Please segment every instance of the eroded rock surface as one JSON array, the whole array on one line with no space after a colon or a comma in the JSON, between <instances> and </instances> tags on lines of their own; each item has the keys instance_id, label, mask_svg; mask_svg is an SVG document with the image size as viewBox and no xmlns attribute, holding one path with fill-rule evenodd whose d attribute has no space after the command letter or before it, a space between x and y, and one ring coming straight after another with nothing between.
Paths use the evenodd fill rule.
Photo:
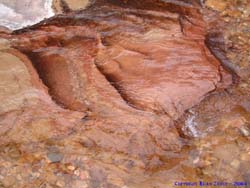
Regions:
<instances>
[{"instance_id":1,"label":"eroded rock surface","mask_svg":"<svg viewBox=\"0 0 250 188\"><path fill-rule=\"evenodd\" d=\"M53 7L56 13L62 13L70 11L82 9L86 8L87 5L88 7L89 1L90 0L54 0L53 3Z\"/></svg>"},{"instance_id":2,"label":"eroded rock surface","mask_svg":"<svg viewBox=\"0 0 250 188\"><path fill-rule=\"evenodd\" d=\"M96 33L84 27L75 27L71 26L62 28L50 26L51 27L44 27L44 30L35 31L32 35L37 42L31 41L26 34L20 36L21 46L17 41L18 48L29 54L44 81L50 88L51 93L58 102L63 104L66 108L77 111L88 112L87 117L83 117L85 122L82 126L86 140L82 141L91 147L95 147L122 152L133 155L144 157L156 154L164 155L165 151L174 149L178 151L181 145L177 131L171 125L171 119L167 116L155 114L151 112L144 112L133 108L126 103L120 95L97 68L94 62L99 40ZM63 46L53 46L59 42ZM165 137L163 133L168 132L169 136ZM166 130L164 132L157 130Z\"/></svg>"},{"instance_id":3,"label":"eroded rock surface","mask_svg":"<svg viewBox=\"0 0 250 188\"><path fill-rule=\"evenodd\" d=\"M85 112L90 112L91 121L87 121L85 127L88 127L85 133L96 145L104 149L110 149L138 156L164 155L164 151L181 148L178 133L171 125L172 120L177 119L186 110L201 101L208 93L220 88L226 87L231 83L229 74L223 69L218 61L211 54L204 44L206 29L202 17L195 6L172 13L167 11L153 10L125 9L114 5L106 6L101 3L99 7L93 6L76 14L72 13L64 16L60 16L32 29L13 36L15 40L12 45L29 56L46 84L50 89L51 94L57 102L62 104L68 109ZM173 4L167 4L166 8L173 6L177 8L183 7ZM184 10L191 12L184 14ZM62 27L61 23L65 23Z\"/></svg>"},{"instance_id":4,"label":"eroded rock surface","mask_svg":"<svg viewBox=\"0 0 250 188\"><path fill-rule=\"evenodd\" d=\"M165 113L175 119L187 109L196 104L203 99L206 94L220 87L227 87L230 83L230 77L223 69L218 61L211 54L204 44L206 29L202 17L198 12L197 7L185 8L193 13L173 13L165 11L130 9L125 9L111 4L110 7L103 5L97 7L93 7L78 13L75 19L75 14L71 14L64 16L59 16L47 23L48 26L42 26L28 32L19 35L19 44L14 44L18 48L33 57L35 65L41 69L41 74L51 87L52 95L61 95L65 97L71 97L71 99L64 99L60 96L59 100L67 106L79 101L65 93L54 91L60 89L60 80L56 77L58 85L52 80L56 75L53 70L56 65L47 65L52 63L45 58L56 58L53 64L63 63L58 58L67 59L63 56L69 56L72 58L67 58L68 64L73 64L68 61L82 61L75 64L87 64L86 61L91 61L105 77L116 89L127 103L135 108L145 111L151 111L162 114ZM75 30L71 29L63 28L59 25L64 22L68 25L74 25ZM178 8L182 8L181 6L169 4L165 8L172 8L171 6ZM67 88L63 92L71 92L72 88ZM67 67L62 67L63 71L69 71ZM66 76L67 79L73 79L73 76ZM52 24L58 25L57 27L49 26ZM71 50L77 46L78 50ZM82 91L80 95L86 95ZM74 83L71 87L76 87ZM84 103L83 98L80 103Z\"/></svg>"},{"instance_id":5,"label":"eroded rock surface","mask_svg":"<svg viewBox=\"0 0 250 188\"><path fill-rule=\"evenodd\" d=\"M18 137L22 137L21 132L26 130L21 127L25 126L25 123L35 121L41 117L45 116L49 119L57 118L61 118L65 119L64 125L59 129L68 129L74 120L74 116L77 118L84 116L84 113L69 111L63 109L59 107L53 102L48 94L47 87L43 85L43 84L39 78L38 75L29 59L26 56L15 49L11 48L9 41L5 39L1 39L0 44L1 71L0 72L1 80L0 84L1 88L0 97L1 101L5 101L0 104L1 124L1 144L7 143L11 140L13 141L17 141L16 138L11 136L16 129L24 129L19 133L15 135ZM52 113L50 117L48 117L48 110ZM56 117L52 117L54 112ZM34 138L31 136L28 140ZM34 117L31 117L33 113ZM66 115L65 118L62 116Z\"/></svg>"},{"instance_id":6,"label":"eroded rock surface","mask_svg":"<svg viewBox=\"0 0 250 188\"><path fill-rule=\"evenodd\" d=\"M28 169L19 179L22 186L37 185L44 187L115 187L160 187L173 186L173 181L195 180L200 175L192 166L188 155L187 142L174 125L174 121L183 115L185 111L197 104L212 92L222 90L232 83L231 76L205 46L205 38L207 34L207 27L196 1L175 1L167 2L150 0L144 1L100 1L89 6L86 10L60 15L29 28L12 33L2 33L1 60L1 87L6 88L0 92L0 98L7 102L0 104L0 118L1 162L6 166L0 170L0 186L20 187L12 176ZM11 168L13 164L17 164L15 169ZM7 173L12 175L3 177Z\"/></svg>"}]
</instances>

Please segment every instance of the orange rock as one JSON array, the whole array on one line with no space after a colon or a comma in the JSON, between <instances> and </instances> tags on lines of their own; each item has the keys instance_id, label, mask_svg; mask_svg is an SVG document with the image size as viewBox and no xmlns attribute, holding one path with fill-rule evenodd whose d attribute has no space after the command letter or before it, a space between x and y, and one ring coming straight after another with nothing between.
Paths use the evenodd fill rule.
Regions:
<instances>
[{"instance_id":1,"label":"orange rock","mask_svg":"<svg viewBox=\"0 0 250 188\"><path fill-rule=\"evenodd\" d=\"M231 76L224 70L216 59L209 51L204 43L206 32L205 23L196 6L191 4L185 4L181 5L173 3L154 4L148 0L143 3L139 0L137 5L130 1L116 6L116 2L110 1L109 6L105 6L108 2L97 1L98 6L92 6L78 13L71 13L53 18L48 21L12 35L12 46L29 56L43 81L48 87L51 95L56 102L69 110L87 112L87 116L82 120L81 126L76 128L81 139L79 141L85 148L99 148L110 151L120 152L139 157L146 161L154 155L164 156L169 151L179 151L182 145L179 135L172 121L177 119L188 109L197 104L209 93L219 88L227 87L231 82ZM224 77L227 77L227 82L224 82ZM140 6L144 6L142 11Z\"/></svg>"}]
</instances>

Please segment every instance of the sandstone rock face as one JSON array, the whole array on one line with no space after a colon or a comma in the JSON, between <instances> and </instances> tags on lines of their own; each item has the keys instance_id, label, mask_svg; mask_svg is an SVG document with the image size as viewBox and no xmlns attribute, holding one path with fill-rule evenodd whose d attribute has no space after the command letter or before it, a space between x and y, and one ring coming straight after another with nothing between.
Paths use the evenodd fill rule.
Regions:
<instances>
[{"instance_id":1,"label":"sandstone rock face","mask_svg":"<svg viewBox=\"0 0 250 188\"><path fill-rule=\"evenodd\" d=\"M62 13L64 12L76 10L83 9L88 5L89 1L90 0L54 0L53 3L53 8L54 8L56 13Z\"/></svg>"},{"instance_id":2,"label":"sandstone rock face","mask_svg":"<svg viewBox=\"0 0 250 188\"><path fill-rule=\"evenodd\" d=\"M201 179L208 182L215 179L222 182L249 181L250 150L249 146L250 124L250 87L246 61L248 57L247 32L249 13L246 0L221 2L213 0L206 1L203 8L198 6L199 0L125 0L101 0L91 1L87 10L72 12L73 8L70 3L77 1L64 0L64 11L68 14L59 15L39 24L13 33L5 28L0 27L0 187L27 188L41 187L88 188L158 188L175 187L176 182L196 182ZM229 21L224 28L217 14L205 8L206 3L211 8L221 12L222 18ZM231 75L225 69L241 77L240 84L228 87L232 81ZM207 47L219 58L223 66L211 54ZM235 66L238 62L242 63L240 72ZM222 40L220 33L223 29L226 37ZM229 15L234 17L230 22ZM16 1L0 1L10 3Z\"/></svg>"},{"instance_id":3,"label":"sandstone rock face","mask_svg":"<svg viewBox=\"0 0 250 188\"><path fill-rule=\"evenodd\" d=\"M1 66L0 77L1 77L0 82L1 89L0 94L0 98L2 102L0 106L0 111L1 121L0 125L1 131L1 143L5 143L14 138L5 139L13 130L18 129L25 125L25 122L34 120L39 119L39 116L47 116L46 114L49 112L57 114L56 116L63 118L58 114L66 114L68 113L67 117L73 122L74 116L80 118L85 115L82 113L74 112L70 112L63 109L57 106L51 99L48 93L46 85L45 87L39 78L39 77L31 62L26 56L15 49L11 48L9 40L1 38L0 43L0 68ZM69 120L65 120L65 125L71 121ZM62 129L68 128L68 126L62 126ZM20 118L16 115L20 113ZM31 114L36 114L33 118Z\"/></svg>"},{"instance_id":4,"label":"sandstone rock face","mask_svg":"<svg viewBox=\"0 0 250 188\"><path fill-rule=\"evenodd\" d=\"M67 20L69 25L76 25L74 31L69 29L58 27L39 27L32 31L32 38L28 32L19 36L21 45L16 47L34 56L35 61L43 61L41 62L35 62L50 86L53 95L58 97L60 101L70 108L75 105L74 110L80 106L88 106L83 104L85 99L84 92L77 94L77 87L70 97L68 94L78 84L74 84L73 77L69 75L69 67L74 65L66 65L63 63L67 58L62 56L69 56L67 64L73 64L68 61L80 61L76 64L87 64L86 62L91 61L92 66L96 66L99 70L118 92L128 105L140 110L166 114L172 118L175 119L187 109L198 103L208 93L216 89L218 85L223 88L224 75L228 79L224 86L230 85L230 76L227 75L217 60L211 54L204 44L205 36L205 25L200 14L193 7L193 13L186 15L182 12L178 13L173 13L161 11L133 9L129 10L115 6L111 7L102 6L91 8L81 12L76 20L71 19L71 15L64 16L53 19L48 25L56 22L59 24ZM67 88L63 88L60 80L57 74L63 74L67 75L64 79L71 79L71 84L67 84ZM57 71L53 70L59 63L65 65ZM72 48L79 48L73 51ZM179 5L175 5L177 9ZM67 71L62 73L59 71Z\"/></svg>"},{"instance_id":5,"label":"sandstone rock face","mask_svg":"<svg viewBox=\"0 0 250 188\"><path fill-rule=\"evenodd\" d=\"M37 162L43 170L50 169L48 176L44 173L40 179L51 182L58 187L69 187L73 185L77 187L126 187L125 181L134 185L133 187L141 187L146 183L148 188L153 186L144 182L146 177L141 177L142 169L148 169L162 167L171 168L181 161L184 141L173 122L183 115L185 111L197 104L211 92L226 88L232 83L231 75L221 66L219 62L210 52L204 43L207 32L205 23L196 1L124 1L100 0L89 6L86 10L60 15L29 28L12 33L1 34L0 63L0 87L6 89L0 90L0 99L7 102L0 104L0 144L19 153L16 157L27 164ZM65 185L53 179L56 175L62 177L66 176L70 181ZM28 152L34 152L34 159L24 155ZM22 170L20 163L16 170ZM60 168L61 175L55 168ZM38 177L36 173L31 177ZM190 176L196 173L192 171ZM6 186L12 186L4 182ZM44 187L48 186L43 182Z\"/></svg>"},{"instance_id":6,"label":"sandstone rock face","mask_svg":"<svg viewBox=\"0 0 250 188\"><path fill-rule=\"evenodd\" d=\"M131 107L122 98L115 88L107 81L105 77L97 68L94 62L94 58L97 53L99 43L98 34L84 27L77 27L71 26L62 28L50 26L36 31L32 35L37 42L32 41L29 33L17 36L19 41L14 44L22 51L29 55L40 73L41 77L50 89L52 95L58 103L62 103L68 109L85 112L89 112L86 122L82 126L86 129L83 134L89 139L82 141L87 144L92 143L89 147L100 147L106 149L123 152L129 154L138 156L150 156L156 153L160 155L164 154L165 150L179 150L181 145L176 129L171 126L171 119L167 116L159 115L149 112L144 112ZM168 132L169 136L165 138L164 132ZM62 46L54 46L60 42ZM162 132L157 130L165 130Z\"/></svg>"},{"instance_id":7,"label":"sandstone rock face","mask_svg":"<svg viewBox=\"0 0 250 188\"><path fill-rule=\"evenodd\" d=\"M229 74L225 72L218 61L210 53L204 44L206 28L201 16L196 7L184 7L174 4L166 4L166 11L159 11L157 6L143 10L135 8L126 9L112 4L107 5L102 2L97 6L93 6L76 14L59 16L30 30L22 32L13 36L15 40L12 45L29 56L44 82L49 87L51 95L58 103L71 110L89 112L91 120L82 125L88 127L85 133L98 147L140 156L164 155L164 151L180 148L181 144L176 129L171 126L171 122L181 116L184 111L198 103L209 93L219 88L227 87L231 83ZM129 2L121 6L130 6ZM174 12L167 11L170 7Z\"/></svg>"},{"instance_id":8,"label":"sandstone rock face","mask_svg":"<svg viewBox=\"0 0 250 188\"><path fill-rule=\"evenodd\" d=\"M38 76L31 63L25 55L14 49L10 48L9 41L5 39L1 39L0 43L1 47L0 49L1 51L0 57L1 59L1 91L0 95L1 97L1 101L6 101L3 103L1 103L0 109L0 113L2 114L10 111L17 110L24 107L24 105L30 105L38 103L38 99L43 97L44 101L51 103L51 101L47 93L46 89L42 85L38 78Z\"/></svg>"}]
</instances>

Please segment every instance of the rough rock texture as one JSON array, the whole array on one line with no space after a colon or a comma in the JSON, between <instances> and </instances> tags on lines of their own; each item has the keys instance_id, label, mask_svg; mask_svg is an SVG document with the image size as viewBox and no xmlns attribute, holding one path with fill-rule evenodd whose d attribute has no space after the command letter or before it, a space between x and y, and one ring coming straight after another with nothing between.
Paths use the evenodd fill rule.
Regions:
<instances>
[{"instance_id":1,"label":"rough rock texture","mask_svg":"<svg viewBox=\"0 0 250 188\"><path fill-rule=\"evenodd\" d=\"M65 187L70 188L103 187L107 188L128 187L173 187L173 181L195 180L200 175L193 167L193 158L188 156L189 147L173 122L183 115L185 111L197 104L211 93L228 87L232 82L231 76L205 46L207 27L196 1L111 1L97 1L85 10L56 16L35 26L10 34L3 31L0 50L0 78L1 88L0 99L6 101L0 104L0 147L0 163L4 164L4 168L0 168L0 187ZM13 176L27 169L27 172L18 177Z\"/></svg>"},{"instance_id":2,"label":"rough rock texture","mask_svg":"<svg viewBox=\"0 0 250 188\"><path fill-rule=\"evenodd\" d=\"M82 113L65 110L59 107L53 102L48 94L47 89L42 83L37 74L30 61L26 56L15 49L11 48L9 41L5 39L0 39L0 64L1 68L0 75L1 79L0 84L1 87L0 98L2 102L0 106L1 124L1 144L10 142L10 140L15 141L19 139L11 136L16 130L21 132L15 135L18 137L22 137L22 131L33 131L31 130L27 130L23 127L26 123L38 120L44 116L50 119L59 118L62 122L62 126L57 127L59 132L61 128L67 135L67 129L69 129L74 121L85 115ZM50 112L51 117L47 114ZM52 130L50 134L54 134ZM32 139L33 135L28 139Z\"/></svg>"},{"instance_id":3,"label":"rough rock texture","mask_svg":"<svg viewBox=\"0 0 250 188\"><path fill-rule=\"evenodd\" d=\"M249 142L250 136L250 99L249 54L250 45L249 40L249 29L250 1L232 1L225 0L221 1L213 0L207 0L204 5L209 9L204 9L205 19L209 24L209 37L207 42L213 53L220 57L221 61L234 75L234 77L238 84L220 93L216 92L208 97L195 107L191 109L185 114L185 118L179 118L183 121L178 124L185 136L192 138L197 137L194 142L195 148L191 157L196 168L201 177L224 180L227 180L228 182L241 181L244 186L248 187L250 178L249 167L250 169L250 146Z\"/></svg>"},{"instance_id":4,"label":"rough rock texture","mask_svg":"<svg viewBox=\"0 0 250 188\"><path fill-rule=\"evenodd\" d=\"M90 0L54 0L53 3L53 7L56 13L62 13L71 11L76 10L83 9L88 5L89 1Z\"/></svg>"},{"instance_id":5,"label":"rough rock texture","mask_svg":"<svg viewBox=\"0 0 250 188\"><path fill-rule=\"evenodd\" d=\"M70 56L66 61L71 64L69 61L82 61L74 64L87 64L86 61L92 61L92 66L96 66L105 77L116 89L124 100L131 106L140 110L151 111L162 114L166 114L175 119L187 109L196 104L203 99L206 94L220 87L228 86L230 83L230 77L223 69L217 60L211 54L204 44L206 29L202 17L195 7L189 8L184 8L178 13L172 13L164 11L130 9L126 9L111 5L109 7L104 5L99 5L78 13L76 17L74 13L64 16L59 16L47 23L57 25L64 22L68 25L75 25L77 32L66 28L46 26L37 27L35 30L21 34L19 38L19 44L14 44L18 48L28 54L33 58L35 64L51 89L52 95L62 103L69 107L74 109L79 108L79 105L75 107L73 103L79 103L84 108L84 98L85 93L77 94L77 89L74 89L72 96L67 95L73 88L62 88L60 83L65 83L60 81L57 75L60 71L54 74L53 68L59 63L63 64L60 58L67 59L63 56ZM74 78L69 75L64 79L70 79L72 83ZM172 8L173 5L167 3L166 8ZM55 58L53 65L51 65L51 57ZM64 66L61 71L70 71ZM182 11L192 12L186 15ZM72 87L77 87L78 84L71 84ZM181 7L174 5L176 9ZM70 50L77 47L77 50ZM67 87L71 85L63 84Z\"/></svg>"},{"instance_id":6,"label":"rough rock texture","mask_svg":"<svg viewBox=\"0 0 250 188\"><path fill-rule=\"evenodd\" d=\"M26 34L20 36L20 41L15 43L19 49L29 54L44 81L50 89L52 95L58 102L63 104L66 108L83 112L87 111L86 120L83 126L85 136L89 139L85 141L88 147L100 147L105 149L112 150L143 157L150 156L156 154L163 155L165 151L174 149L179 150L181 145L177 131L171 125L171 120L168 116L153 114L155 113L140 111L131 107L122 99L120 95L110 84L97 68L94 62L94 56L97 51L98 38L96 34L83 27L75 27L71 26L62 28L49 26L43 28L43 30L32 32L32 38L27 38ZM58 43L59 42L61 46L53 46ZM164 137L166 132L168 132L168 137ZM89 146L88 142L92 142Z\"/></svg>"},{"instance_id":7,"label":"rough rock texture","mask_svg":"<svg viewBox=\"0 0 250 188\"><path fill-rule=\"evenodd\" d=\"M153 10L126 9L113 5L107 6L100 3L99 7L93 6L77 14L73 13L57 17L46 24L43 23L31 30L25 31L13 36L15 40L12 45L29 56L44 82L50 89L51 94L57 102L69 109L83 112L88 111L91 120L84 124L86 130L85 134L98 146L104 149L112 150L143 157L143 156L164 155L165 151L177 149L181 146L177 131L171 125L171 121L177 119L186 110L199 102L209 93L220 87L226 87L231 83L229 74L225 72L217 60L210 53L204 44L205 26L201 16L196 7L186 8L175 13L158 10L157 6L152 8ZM182 8L181 6L173 4L166 4L166 8Z\"/></svg>"},{"instance_id":8,"label":"rough rock texture","mask_svg":"<svg viewBox=\"0 0 250 188\"><path fill-rule=\"evenodd\" d=\"M214 50L220 49L219 52L216 52L218 56L220 56L224 63L243 80L245 81L249 79L250 73L249 43L250 39L249 30L250 30L249 25L250 7L249 9L250 0L242 1L223 1L219 3L214 0L209 0L205 2L209 9L216 10L213 15L207 14L206 18L210 23L210 27L212 31L210 34L212 40L209 41ZM221 37L221 33L224 35Z\"/></svg>"}]
</instances>

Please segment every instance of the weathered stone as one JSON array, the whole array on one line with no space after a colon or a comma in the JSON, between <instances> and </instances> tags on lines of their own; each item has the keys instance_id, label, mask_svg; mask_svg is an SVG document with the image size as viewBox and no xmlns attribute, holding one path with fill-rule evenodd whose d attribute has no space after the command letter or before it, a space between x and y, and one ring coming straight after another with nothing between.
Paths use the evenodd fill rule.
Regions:
<instances>
[{"instance_id":1,"label":"weathered stone","mask_svg":"<svg viewBox=\"0 0 250 188\"><path fill-rule=\"evenodd\" d=\"M25 141L29 142L31 140L43 139L52 134L51 130L56 126L52 126L55 117L63 116L70 118L63 122L64 125L68 124L68 127L78 119L85 115L81 113L71 112L67 112L63 109L59 107L53 102L48 94L47 87L43 85L30 60L23 54L15 49L11 48L9 39L0 38L0 68L1 66L0 75L0 100L5 102L0 103L0 136L1 144L8 144L10 139L14 142ZM54 118L48 117L48 112L54 113ZM67 128L62 125L60 129L66 131Z\"/></svg>"},{"instance_id":2,"label":"weathered stone","mask_svg":"<svg viewBox=\"0 0 250 188\"><path fill-rule=\"evenodd\" d=\"M86 8L87 4L88 6L89 0L54 0L53 3L53 8L54 8L56 13L62 13L66 11L66 12L69 11L77 10Z\"/></svg>"},{"instance_id":3,"label":"weathered stone","mask_svg":"<svg viewBox=\"0 0 250 188\"><path fill-rule=\"evenodd\" d=\"M231 82L231 76L223 69L218 61L212 55L204 44L206 29L202 16L198 11L196 5L190 4L186 8L174 3L152 4L152 1L144 2L145 11L140 9L140 3L135 5L131 2L126 3L120 2L120 6L115 6L116 2L105 2L110 5L106 7L104 1L97 1L98 6L92 6L76 14L72 13L65 16L59 16L26 31L22 31L12 36L15 40L12 45L29 56L44 82L49 87L50 93L57 102L69 109L83 112L90 111L89 120L82 124L87 130L79 134L91 139L82 142L86 146L91 148L97 146L106 150L112 150L143 157L157 154L162 155L169 150L177 151L182 147L177 130L172 125L172 121L177 119L189 108L200 102L208 93L220 88L227 87Z\"/></svg>"},{"instance_id":4,"label":"weathered stone","mask_svg":"<svg viewBox=\"0 0 250 188\"><path fill-rule=\"evenodd\" d=\"M228 87L232 82L231 76L211 53L204 42L209 32L197 2L192 0L178 1L139 0L135 1L103 0L91 1L88 8L74 13L69 1L65 1L68 7L67 14L59 15L32 27L12 33L0 30L0 34L4 39L0 39L0 81L1 85L0 96L1 101L7 101L0 104L0 147L6 149L10 143L15 143L19 146L7 152L0 152L0 164L4 164L0 171L0 176L7 174L14 177L22 171L22 177L8 185L12 187L104 187L112 188L123 187L141 187L150 188L156 186L160 188L173 186L175 181L195 181L200 178L221 177L231 181L239 173L234 170L242 166L242 160L247 163L249 156L240 154L241 150L248 151L242 141L248 137L242 138L238 132L230 137L222 131L233 130L248 121L248 116L244 117L240 115L224 117L226 125L209 137L202 138L198 133L199 140L190 142L183 136L183 132L175 127L174 121L178 119L190 108L200 103L204 98L212 93ZM209 104L209 112L221 109L230 111L233 105L218 97ZM204 121L204 132L217 120L217 116L208 113ZM249 103L245 103L245 109L249 108ZM206 120L215 117L215 121Z\"/></svg>"},{"instance_id":5,"label":"weathered stone","mask_svg":"<svg viewBox=\"0 0 250 188\"><path fill-rule=\"evenodd\" d=\"M50 161L50 162L55 163L56 162L60 162L63 158L63 154L62 154L58 152L49 152L47 155L47 156Z\"/></svg>"},{"instance_id":6,"label":"weathered stone","mask_svg":"<svg viewBox=\"0 0 250 188\"><path fill-rule=\"evenodd\" d=\"M19 29L23 27L37 23L46 18L50 17L54 15L52 7L52 1L54 0L38 0L34 1L30 0L21 0L23 1L14 0L8 1L10 0L1 0L0 3L0 24L1 26L5 26L11 29Z\"/></svg>"}]
</instances>

